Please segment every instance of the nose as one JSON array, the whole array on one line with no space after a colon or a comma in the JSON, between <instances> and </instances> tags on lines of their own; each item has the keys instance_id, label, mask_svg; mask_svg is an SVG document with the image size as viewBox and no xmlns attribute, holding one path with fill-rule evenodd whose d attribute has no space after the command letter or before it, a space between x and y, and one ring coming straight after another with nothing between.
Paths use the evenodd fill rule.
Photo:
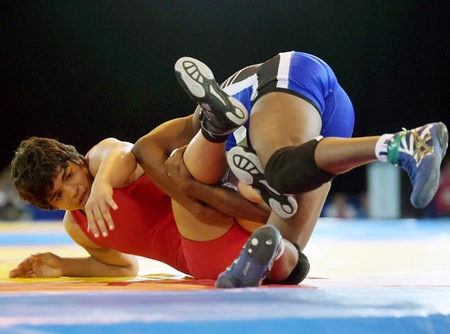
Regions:
<instances>
[{"instance_id":1,"label":"nose","mask_svg":"<svg viewBox=\"0 0 450 334\"><path fill-rule=\"evenodd\" d=\"M75 186L69 186L69 185L64 188L65 193L71 198L76 200L78 193L78 188Z\"/></svg>"}]
</instances>

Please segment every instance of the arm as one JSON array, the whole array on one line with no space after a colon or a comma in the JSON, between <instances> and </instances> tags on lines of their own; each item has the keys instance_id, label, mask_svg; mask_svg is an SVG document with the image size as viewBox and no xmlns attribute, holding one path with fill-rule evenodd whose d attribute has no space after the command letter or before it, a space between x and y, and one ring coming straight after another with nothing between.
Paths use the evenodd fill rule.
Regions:
<instances>
[{"instance_id":1,"label":"arm","mask_svg":"<svg viewBox=\"0 0 450 334\"><path fill-rule=\"evenodd\" d=\"M198 111L193 115L169 121L159 126L137 141L132 150L141 166L158 187L181 205L194 214L197 218L206 223L210 221L228 221L226 217L241 215L245 218L265 222L268 216L267 211L251 204L239 195L221 188L200 183L193 179L186 170L182 158L182 152L175 152L173 157L178 159L177 170L184 175L175 180L172 172L169 178L165 163L173 150L179 147L187 145L199 130Z\"/></svg>"},{"instance_id":2,"label":"arm","mask_svg":"<svg viewBox=\"0 0 450 334\"><path fill-rule=\"evenodd\" d=\"M85 207L89 229L93 232L95 237L99 237L99 228L105 238L108 234L105 223L106 221L110 230L114 230L114 224L110 214L110 207L117 211L118 207L112 198L113 192L113 188L125 187L135 181L139 176L143 174L143 170L137 165L135 157L131 152L132 144L127 142L123 142L113 138L109 138L102 141L98 144L88 153L89 171L94 177L90 195Z\"/></svg>"},{"instance_id":3,"label":"arm","mask_svg":"<svg viewBox=\"0 0 450 334\"><path fill-rule=\"evenodd\" d=\"M252 203L250 197L242 196L242 192L236 192L236 191L215 186L210 186L197 182L189 173L184 163L183 156L184 148L180 148L175 150L167 160L165 164L168 173L172 181L174 181L178 189L180 189L185 193L195 198L208 202L208 204L221 210L233 216L257 222L265 223L269 217L270 209L263 201L255 201Z\"/></svg>"},{"instance_id":4,"label":"arm","mask_svg":"<svg viewBox=\"0 0 450 334\"><path fill-rule=\"evenodd\" d=\"M114 277L129 277L136 276L138 271L138 263L135 256L119 252L113 249L98 246L89 239L83 232L75 221L70 212L67 212L64 221L64 227L72 239L84 248L91 256L87 258L65 258L62 269L64 276Z\"/></svg>"},{"instance_id":5,"label":"arm","mask_svg":"<svg viewBox=\"0 0 450 334\"><path fill-rule=\"evenodd\" d=\"M131 277L136 276L138 269L138 264L135 257L111 249L100 247L87 238L76 223L70 213L67 211L64 220L64 227L74 241L81 245L92 256L81 258L63 258L51 253L40 253L32 255L23 261L14 269L10 271L9 278L22 277L58 277L62 276L77 277Z\"/></svg>"}]
</instances>

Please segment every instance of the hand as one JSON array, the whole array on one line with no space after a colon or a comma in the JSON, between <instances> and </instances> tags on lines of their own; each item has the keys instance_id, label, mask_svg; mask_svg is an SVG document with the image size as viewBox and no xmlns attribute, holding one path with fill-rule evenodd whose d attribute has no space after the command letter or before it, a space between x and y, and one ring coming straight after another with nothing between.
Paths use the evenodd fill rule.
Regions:
<instances>
[{"instance_id":1,"label":"hand","mask_svg":"<svg viewBox=\"0 0 450 334\"><path fill-rule=\"evenodd\" d=\"M181 191L185 192L189 196L195 196L195 194L192 194L192 190L196 188L192 186L193 182L197 182L191 175L187 169L184 163L183 156L187 148L187 145L173 150L167 161L166 159L165 166L166 170L169 177L176 185Z\"/></svg>"},{"instance_id":2,"label":"hand","mask_svg":"<svg viewBox=\"0 0 450 334\"><path fill-rule=\"evenodd\" d=\"M9 272L9 278L39 278L58 277L62 276L62 259L58 256L52 253L46 252L48 253L38 253L30 256L23 261L14 269Z\"/></svg>"},{"instance_id":3,"label":"hand","mask_svg":"<svg viewBox=\"0 0 450 334\"><path fill-rule=\"evenodd\" d=\"M183 198L178 198L171 194L172 197L193 214L196 218L205 223L220 222L228 222L230 217L239 217L260 222L266 222L270 213L269 208L257 206L244 199L240 194L234 191L200 183L191 176L184 163L183 156L186 146L174 150L170 156L165 162L165 167L166 173L169 178L176 187L178 191L183 193Z\"/></svg>"},{"instance_id":4,"label":"hand","mask_svg":"<svg viewBox=\"0 0 450 334\"><path fill-rule=\"evenodd\" d=\"M171 154L165 162L165 167L167 175L171 181L175 184L176 188L183 193L183 198L179 198L173 195L171 196L177 201L198 219L203 222L209 224L209 223L213 224L228 223L231 216L206 203L208 192L204 191L211 188L211 186L201 183L194 179L189 172L184 164L183 155L188 145L173 150Z\"/></svg>"},{"instance_id":5,"label":"hand","mask_svg":"<svg viewBox=\"0 0 450 334\"><path fill-rule=\"evenodd\" d=\"M102 179L99 178L94 180L91 188L91 192L85 206L85 210L88 221L88 231L92 231L95 237L99 238L99 229L103 237L107 237L108 233L105 220L111 232L114 228L114 223L110 213L110 207L115 210L119 208L112 198L113 190L112 186Z\"/></svg>"}]
</instances>

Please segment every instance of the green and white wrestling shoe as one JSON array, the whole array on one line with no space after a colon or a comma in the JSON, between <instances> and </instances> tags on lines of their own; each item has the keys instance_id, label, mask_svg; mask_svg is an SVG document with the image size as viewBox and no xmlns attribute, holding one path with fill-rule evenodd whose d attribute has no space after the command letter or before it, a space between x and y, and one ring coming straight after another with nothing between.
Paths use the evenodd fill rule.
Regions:
<instances>
[{"instance_id":1,"label":"green and white wrestling shoe","mask_svg":"<svg viewBox=\"0 0 450 334\"><path fill-rule=\"evenodd\" d=\"M417 208L422 208L429 204L439 187L440 167L443 157L445 156L448 145L448 130L444 123L440 122L426 124L426 125L410 130L406 130L390 135L383 135L391 137L385 141L386 149L379 152L379 159L387 161L406 170L411 180L413 188L410 198L412 205Z\"/></svg>"}]
</instances>

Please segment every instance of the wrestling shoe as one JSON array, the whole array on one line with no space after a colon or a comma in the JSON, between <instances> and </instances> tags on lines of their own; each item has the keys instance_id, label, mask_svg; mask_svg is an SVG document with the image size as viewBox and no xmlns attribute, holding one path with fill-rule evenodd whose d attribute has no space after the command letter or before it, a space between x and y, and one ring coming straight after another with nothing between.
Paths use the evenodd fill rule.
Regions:
<instances>
[{"instance_id":1,"label":"wrestling shoe","mask_svg":"<svg viewBox=\"0 0 450 334\"><path fill-rule=\"evenodd\" d=\"M406 130L396 133L388 143L387 156L387 160L393 164L401 167L406 170L411 180L413 188L410 198L412 205L417 208L422 208L429 204L436 192L439 185L440 169L441 162L446 152L448 144L448 132L444 123L441 122L437 123L432 123L410 130Z\"/></svg>"},{"instance_id":2,"label":"wrestling shoe","mask_svg":"<svg viewBox=\"0 0 450 334\"><path fill-rule=\"evenodd\" d=\"M298 208L297 202L294 196L292 195L281 194L269 185L264 176L263 170L258 157L255 153L245 150L243 147L235 146L227 154L227 161L230 168L235 175L240 181L253 187L260 194L262 198L276 214L283 218L288 218L293 216L296 212Z\"/></svg>"},{"instance_id":3,"label":"wrestling shoe","mask_svg":"<svg viewBox=\"0 0 450 334\"><path fill-rule=\"evenodd\" d=\"M240 254L230 266L218 276L215 286L221 288L256 287L260 286L262 282L268 273L277 257L282 251L284 246L280 232L273 226L267 225L259 228L249 237Z\"/></svg>"},{"instance_id":4,"label":"wrestling shoe","mask_svg":"<svg viewBox=\"0 0 450 334\"><path fill-rule=\"evenodd\" d=\"M188 57L181 57L175 64L175 73L178 81L192 100L199 104L205 117L202 119L202 130L204 130L213 137L220 137L221 140L236 128L244 124L248 118L248 112L245 106L238 100L225 93L219 86L215 80L212 72L207 65L196 59Z\"/></svg>"}]
</instances>

